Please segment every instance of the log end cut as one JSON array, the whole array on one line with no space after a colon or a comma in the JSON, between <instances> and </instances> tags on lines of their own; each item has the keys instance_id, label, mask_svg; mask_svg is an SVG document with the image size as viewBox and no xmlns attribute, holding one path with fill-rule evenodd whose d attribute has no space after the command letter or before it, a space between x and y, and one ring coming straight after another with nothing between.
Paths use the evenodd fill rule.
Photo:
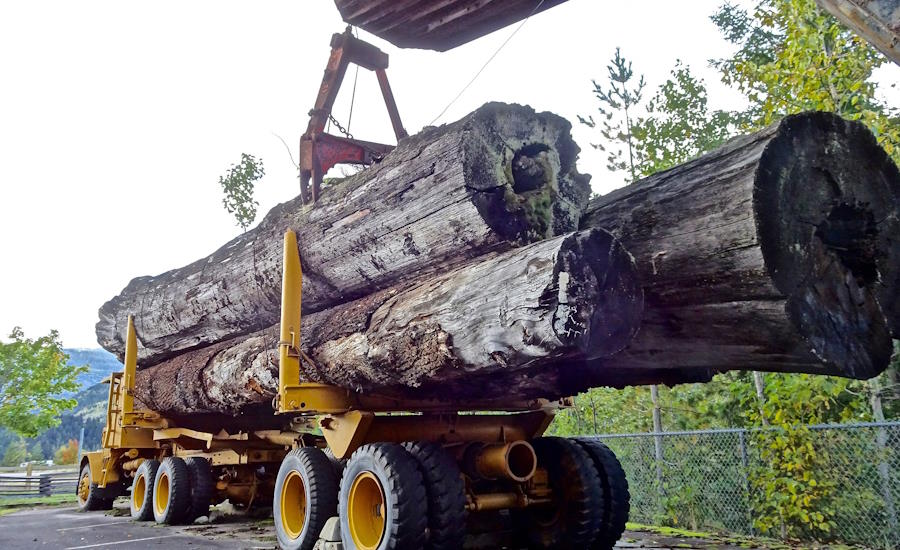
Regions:
<instances>
[{"instance_id":1,"label":"log end cut","mask_svg":"<svg viewBox=\"0 0 900 550\"><path fill-rule=\"evenodd\" d=\"M777 289L787 297L786 310L815 355L846 377L866 379L882 372L891 359L893 337L900 337L900 171L864 125L827 113L807 113L784 118L775 137L767 146L759 163L753 195L760 244L767 268Z\"/></svg>"}]
</instances>

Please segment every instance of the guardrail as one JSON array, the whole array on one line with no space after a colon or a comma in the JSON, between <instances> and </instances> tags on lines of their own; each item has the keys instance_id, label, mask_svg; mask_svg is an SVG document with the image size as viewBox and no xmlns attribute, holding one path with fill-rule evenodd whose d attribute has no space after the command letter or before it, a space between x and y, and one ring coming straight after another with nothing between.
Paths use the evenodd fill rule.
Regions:
<instances>
[{"instance_id":1,"label":"guardrail","mask_svg":"<svg viewBox=\"0 0 900 550\"><path fill-rule=\"evenodd\" d=\"M77 473L69 472L51 473L28 476L22 476L0 475L0 498L39 497L74 493L78 480Z\"/></svg>"}]
</instances>

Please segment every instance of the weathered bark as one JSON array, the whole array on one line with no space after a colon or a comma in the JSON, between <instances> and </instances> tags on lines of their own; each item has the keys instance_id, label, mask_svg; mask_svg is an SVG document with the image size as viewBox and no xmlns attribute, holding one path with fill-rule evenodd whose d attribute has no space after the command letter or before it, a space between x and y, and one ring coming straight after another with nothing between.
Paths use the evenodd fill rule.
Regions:
<instances>
[{"instance_id":1,"label":"weathered bark","mask_svg":"<svg viewBox=\"0 0 900 550\"><path fill-rule=\"evenodd\" d=\"M297 231L304 272L304 311L310 313L415 279L438 273L480 255L575 231L588 200L590 177L578 174L575 164L579 149L570 136L570 124L559 116L516 105L488 104L455 124L427 130L404 141L380 163L327 188L315 207L305 207L296 199L278 206L256 227L225 245L207 258L154 277L139 277L101 308L96 330L99 344L120 357L124 354L124 324L129 313L135 315L141 365L148 366L181 353L265 328L279 320L281 240L287 227Z\"/></svg>"},{"instance_id":2,"label":"weathered bark","mask_svg":"<svg viewBox=\"0 0 900 550\"><path fill-rule=\"evenodd\" d=\"M357 300L303 317L301 345L316 365L305 365L304 380L329 383L367 393L461 399L519 396L519 386L530 388L532 376L545 368L564 369L575 360L609 357L626 346L639 327L643 301L632 258L606 231L595 229L559 237L484 258L414 285L384 290ZM138 372L136 396L151 409L169 413L236 412L251 404L269 402L277 390L277 325L263 331L190 352ZM555 397L565 394L552 385L540 387L540 396ZM491 378L491 384L467 383L469 379Z\"/></svg>"},{"instance_id":3,"label":"weathered bark","mask_svg":"<svg viewBox=\"0 0 900 550\"><path fill-rule=\"evenodd\" d=\"M673 369L691 377L696 370L707 373L734 369L832 374L855 378L870 378L886 369L892 352L891 336L897 337L900 326L900 172L864 126L823 112L792 116L758 133L733 140L716 151L677 168L653 176L593 200L582 226L611 229L635 257L646 295L646 310L641 330L629 348L607 361L608 377L601 368L591 369L593 385L616 385L616 373L649 369Z\"/></svg>"}]
</instances>

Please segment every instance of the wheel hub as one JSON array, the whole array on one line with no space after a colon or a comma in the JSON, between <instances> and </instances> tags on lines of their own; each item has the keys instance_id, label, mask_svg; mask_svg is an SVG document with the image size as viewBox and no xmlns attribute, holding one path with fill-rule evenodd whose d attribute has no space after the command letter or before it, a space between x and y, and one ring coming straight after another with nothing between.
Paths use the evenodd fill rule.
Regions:
<instances>
[{"instance_id":1,"label":"wheel hub","mask_svg":"<svg viewBox=\"0 0 900 550\"><path fill-rule=\"evenodd\" d=\"M290 538L296 539L301 536L306 520L307 508L305 486L301 475L296 471L291 471L285 480L281 490L280 507L280 515L283 528Z\"/></svg>"},{"instance_id":2,"label":"wheel hub","mask_svg":"<svg viewBox=\"0 0 900 550\"><path fill-rule=\"evenodd\" d=\"M353 482L348 499L348 521L353 541L360 550L375 550L379 545L384 535L385 519L385 500L383 488L375 475L367 471L359 474Z\"/></svg>"}]
</instances>

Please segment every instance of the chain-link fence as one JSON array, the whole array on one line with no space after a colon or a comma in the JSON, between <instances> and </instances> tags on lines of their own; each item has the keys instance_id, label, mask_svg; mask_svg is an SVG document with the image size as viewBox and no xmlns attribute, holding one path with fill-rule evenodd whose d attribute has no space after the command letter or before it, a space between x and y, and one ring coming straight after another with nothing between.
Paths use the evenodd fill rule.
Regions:
<instances>
[{"instance_id":1,"label":"chain-link fence","mask_svg":"<svg viewBox=\"0 0 900 550\"><path fill-rule=\"evenodd\" d=\"M732 429L704 431L603 435L596 437L616 452L627 474L632 496L631 521L728 532L865 545L874 548L900 548L898 517L900 510L900 422L804 426L801 438L775 430L754 430ZM795 453L803 453L804 460L796 459ZM783 444L791 436L790 445Z\"/></svg>"}]
</instances>

